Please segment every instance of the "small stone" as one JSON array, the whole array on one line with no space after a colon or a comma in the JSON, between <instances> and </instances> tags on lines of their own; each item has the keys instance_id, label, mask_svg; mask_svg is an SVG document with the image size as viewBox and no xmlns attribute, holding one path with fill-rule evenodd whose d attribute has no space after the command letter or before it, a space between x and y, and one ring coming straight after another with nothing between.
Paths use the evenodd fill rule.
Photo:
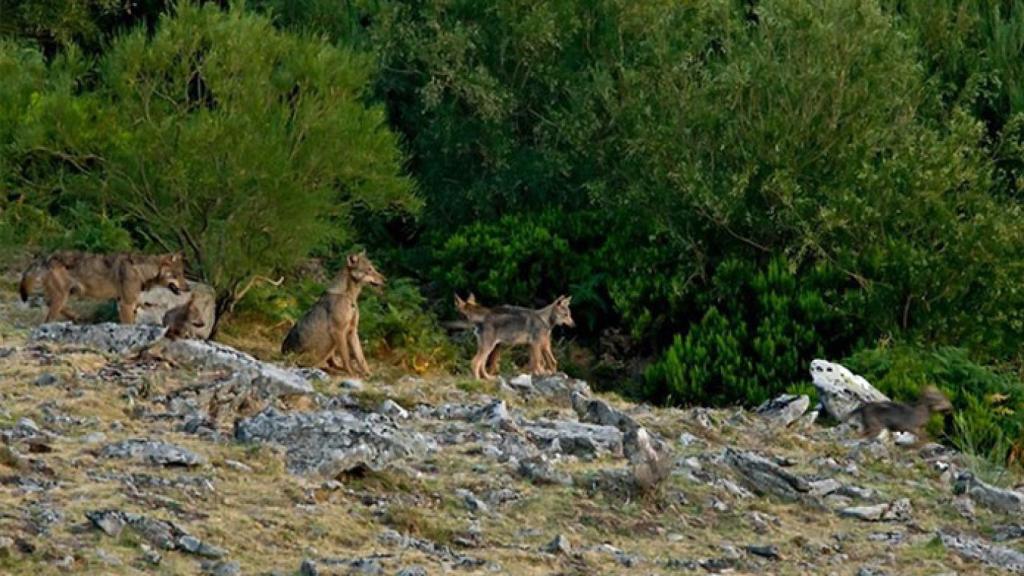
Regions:
<instances>
[{"instance_id":1,"label":"small stone","mask_svg":"<svg viewBox=\"0 0 1024 576\"><path fill-rule=\"evenodd\" d=\"M203 567L203 574L211 576L237 576L241 574L241 569L239 563L232 561L220 561L208 564Z\"/></svg>"},{"instance_id":2,"label":"small stone","mask_svg":"<svg viewBox=\"0 0 1024 576\"><path fill-rule=\"evenodd\" d=\"M299 576L318 576L319 572L316 564L313 560L309 559L304 559L301 564L299 571Z\"/></svg>"},{"instance_id":3,"label":"small stone","mask_svg":"<svg viewBox=\"0 0 1024 576\"><path fill-rule=\"evenodd\" d=\"M236 471L245 473L249 474L254 472L253 468L241 462L235 460L227 459L224 461L224 465Z\"/></svg>"},{"instance_id":4,"label":"small stone","mask_svg":"<svg viewBox=\"0 0 1024 576\"><path fill-rule=\"evenodd\" d=\"M162 560L162 555L147 544L144 543L139 546L142 553L143 560L149 564L155 566L160 564Z\"/></svg>"},{"instance_id":5,"label":"small stone","mask_svg":"<svg viewBox=\"0 0 1024 576\"><path fill-rule=\"evenodd\" d=\"M51 373L43 373L34 380L33 385L41 387L57 385L60 381L58 377Z\"/></svg>"},{"instance_id":6,"label":"small stone","mask_svg":"<svg viewBox=\"0 0 1024 576\"><path fill-rule=\"evenodd\" d=\"M357 379L345 379L340 382L339 386L343 389L351 391L358 391L363 390L364 386L362 381Z\"/></svg>"},{"instance_id":7,"label":"small stone","mask_svg":"<svg viewBox=\"0 0 1024 576\"><path fill-rule=\"evenodd\" d=\"M396 419L405 419L409 418L409 412L396 402L390 399L385 399L378 408L378 412Z\"/></svg>"},{"instance_id":8,"label":"small stone","mask_svg":"<svg viewBox=\"0 0 1024 576\"><path fill-rule=\"evenodd\" d=\"M751 554L773 560L780 560L781 556L777 547L773 545L749 545L744 549Z\"/></svg>"},{"instance_id":9,"label":"small stone","mask_svg":"<svg viewBox=\"0 0 1024 576\"><path fill-rule=\"evenodd\" d=\"M466 506L471 512L482 513L486 514L489 510L488 506L469 490L461 489L456 489L455 495L461 498Z\"/></svg>"},{"instance_id":10,"label":"small stone","mask_svg":"<svg viewBox=\"0 0 1024 576\"><path fill-rule=\"evenodd\" d=\"M567 537L562 534L559 534L543 548L543 551L553 554L571 555L571 544Z\"/></svg>"},{"instance_id":11,"label":"small stone","mask_svg":"<svg viewBox=\"0 0 1024 576\"><path fill-rule=\"evenodd\" d=\"M114 537L118 537L125 526L124 519L119 512L109 510L104 511L86 512L86 516L92 524L109 536Z\"/></svg>"},{"instance_id":12,"label":"small stone","mask_svg":"<svg viewBox=\"0 0 1024 576\"><path fill-rule=\"evenodd\" d=\"M810 494L814 496L824 496L836 492L842 488L842 484L836 480L831 478L827 478L822 480L811 481L808 483L810 487Z\"/></svg>"},{"instance_id":13,"label":"small stone","mask_svg":"<svg viewBox=\"0 0 1024 576\"><path fill-rule=\"evenodd\" d=\"M394 576L428 576L428 572L425 568L418 566L413 566L400 569Z\"/></svg>"}]
</instances>

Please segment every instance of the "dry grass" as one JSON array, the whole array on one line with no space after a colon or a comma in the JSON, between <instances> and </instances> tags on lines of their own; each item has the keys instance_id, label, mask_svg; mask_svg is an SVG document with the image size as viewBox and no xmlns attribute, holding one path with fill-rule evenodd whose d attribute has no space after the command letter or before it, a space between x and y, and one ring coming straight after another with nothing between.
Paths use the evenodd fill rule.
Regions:
<instances>
[{"instance_id":1,"label":"dry grass","mask_svg":"<svg viewBox=\"0 0 1024 576\"><path fill-rule=\"evenodd\" d=\"M198 560L180 552L165 552L159 568L140 563L142 541L128 531L116 539L83 527L85 511L107 507L138 512L173 521L195 535L227 550L245 574L295 571L305 557L354 558L385 552L395 556L381 561L387 574L416 563L437 574L445 570L437 559L414 550L388 548L378 538L386 527L452 547L460 553L494 562L507 574L675 574L666 561L723 557L723 545L775 544L785 561L764 563L765 574L807 574L826 568L824 558L845 556L843 563L828 568L843 575L870 564L890 573L915 575L954 570L975 574L996 573L974 563L965 563L933 541L933 530L950 525L971 529L950 507L950 491L913 454L893 449L893 458L861 461L859 477L837 474L842 480L878 490L886 500L907 496L913 503L915 525L865 523L839 517L830 511L768 498L743 498L677 473L649 497L628 498L571 487L532 485L469 445L446 446L426 459L401 463L396 469L337 478L338 484L288 474L279 449L226 442L214 443L177 431L175 422L134 418L122 385L94 378L111 359L97 354L63 353L50 357L23 349L0 361L0 428L8 428L23 415L46 427L44 405L81 423L61 426L48 454L21 455L32 466L45 465L59 484L43 493L30 493L0 483L0 534L26 534L27 516L34 505L43 504L64 514L48 535L31 537L37 551L0 556L0 574L67 574L55 564L70 554L75 574L198 574ZM818 433L758 432L751 425L727 425L730 411L716 414L721 423L713 434L688 421L683 410L659 409L635 414L637 419L673 442L684 431L711 442L710 448L674 446L678 456L720 451L723 441L792 459L794 473L822 475L815 458L844 459L849 450ZM352 396L373 409L388 397L411 411L417 404L476 403L499 397L529 417L572 417L571 409L502 392L497 385L452 377L413 378L378 365L379 374ZM102 444L135 437L149 437L179 444L205 456L210 463L196 470L158 469L140 463L98 459L93 453ZM20 346L41 312L12 304L13 294L0 295L0 346ZM228 327L222 339L265 358L277 358L275 328L264 331ZM128 472L167 478L208 478L213 491L179 486L141 487L136 494L115 476ZM470 512L454 492L461 487L483 498L491 491L510 488L521 497L484 513ZM199 377L188 370L165 370L151 376L150 395L160 395ZM626 466L623 460L607 457L592 461L564 459L557 468L573 475ZM539 552L556 534L566 534L578 553L568 558ZM26 462L0 451L0 479L24 473ZM638 568L625 569L614 555L595 547L603 543L644 559ZM894 547L868 539L872 532L904 531L907 543ZM1007 520L979 508L977 528ZM59 377L60 385L39 387L32 382L46 371ZM481 535L480 547L460 548L476 530ZM754 516L774 519L759 534ZM324 393L338 393L336 380L323 385ZM458 573L490 574L486 565ZM101 443L88 444L86 436L102 432ZM632 409L619 398L607 398L615 406ZM231 422L224 421L222 432L230 438ZM252 471L238 470L236 461Z\"/></svg>"}]
</instances>

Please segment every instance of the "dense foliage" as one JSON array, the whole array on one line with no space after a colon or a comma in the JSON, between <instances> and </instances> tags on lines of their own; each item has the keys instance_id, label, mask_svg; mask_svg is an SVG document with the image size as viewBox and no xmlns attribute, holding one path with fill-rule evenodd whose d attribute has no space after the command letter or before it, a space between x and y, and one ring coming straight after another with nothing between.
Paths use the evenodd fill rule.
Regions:
<instances>
[{"instance_id":1,"label":"dense foliage","mask_svg":"<svg viewBox=\"0 0 1024 576\"><path fill-rule=\"evenodd\" d=\"M360 98L370 69L365 58L318 40L274 31L267 19L237 11L226 13L213 6L198 8L183 4L172 17L165 17L152 37L143 28L117 38L94 68L71 51L49 66L50 84L32 93L22 110L13 143L26 182L17 200L46 212L85 201L113 215L141 241L167 250L184 249L192 272L215 286L223 309L230 305L252 276L287 268L301 255L315 249L352 241L346 215L353 204L380 210L417 207L410 180L400 175L401 158L394 135L387 130L381 108L367 108Z\"/></svg>"},{"instance_id":2,"label":"dense foliage","mask_svg":"<svg viewBox=\"0 0 1024 576\"><path fill-rule=\"evenodd\" d=\"M251 0L226 9L223 2L181 4L167 17L159 1L123 15L118 2L33 0L0 32L10 38L0 51L0 183L5 189L0 240L94 248L181 246L189 249L192 273L212 280L228 295L249 273L284 272L312 252L333 261L356 239L392 274L410 276L439 313L450 315L451 291L476 292L484 301L534 305L570 291L580 324L574 337L598 350L606 330L621 327L633 338L632 354L652 360L637 390L664 402L754 403L805 380L812 357L842 358L883 341L902 342L908 350L958 347L961 361L1020 368L1024 337L1024 3L1004 0L595 0L422 0ZM899 385L917 389L949 354L919 352L917 369ZM425 207L417 219L411 189L413 181ZM1012 426L1000 420L1000 431L1020 441ZM46 8L66 5L67 19Z\"/></svg>"}]
</instances>

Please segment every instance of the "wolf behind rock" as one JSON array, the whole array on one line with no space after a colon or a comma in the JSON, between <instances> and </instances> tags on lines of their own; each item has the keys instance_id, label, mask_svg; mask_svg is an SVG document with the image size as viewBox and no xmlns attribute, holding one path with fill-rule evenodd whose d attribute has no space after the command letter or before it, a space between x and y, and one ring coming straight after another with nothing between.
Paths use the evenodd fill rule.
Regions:
<instances>
[{"instance_id":1,"label":"wolf behind rock","mask_svg":"<svg viewBox=\"0 0 1024 576\"><path fill-rule=\"evenodd\" d=\"M104 300L117 299L120 323L133 324L142 291L157 285L165 286L176 294L190 290L184 275L184 257L182 253L155 255L131 253L96 254L74 251L61 251L33 264L23 273L19 288L22 301L26 301L37 283L42 285L48 309L45 322L52 322L62 315L71 320L76 319L74 314L65 308L69 297L73 294L83 298Z\"/></svg>"},{"instance_id":2,"label":"wolf behind rock","mask_svg":"<svg viewBox=\"0 0 1024 576\"><path fill-rule=\"evenodd\" d=\"M950 411L953 405L948 400L937 388L929 386L922 393L919 399L913 404L903 404L891 402L875 402L865 403L850 413L850 418L859 417L863 426L862 434L866 438L874 438L884 429L911 433L921 441L924 437L923 430L932 413Z\"/></svg>"},{"instance_id":3,"label":"wolf behind rock","mask_svg":"<svg viewBox=\"0 0 1024 576\"><path fill-rule=\"evenodd\" d=\"M363 353L358 333L359 313L357 300L363 287L367 285L382 286L386 280L376 269L364 252L348 255L345 265L322 296L306 314L292 327L282 344L281 353L297 353L312 360L312 366L330 369L339 369L345 372L369 375L370 371Z\"/></svg>"}]
</instances>

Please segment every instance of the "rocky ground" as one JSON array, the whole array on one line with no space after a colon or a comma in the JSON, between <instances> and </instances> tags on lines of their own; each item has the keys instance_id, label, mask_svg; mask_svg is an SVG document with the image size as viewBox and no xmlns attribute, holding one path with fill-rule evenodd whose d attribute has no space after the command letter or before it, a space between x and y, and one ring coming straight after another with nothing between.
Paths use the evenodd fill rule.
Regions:
<instances>
[{"instance_id":1,"label":"rocky ground","mask_svg":"<svg viewBox=\"0 0 1024 576\"><path fill-rule=\"evenodd\" d=\"M492 384L457 378L390 377L360 383L258 362L229 348L188 342L165 344L153 330L51 326L36 331L41 310L22 307L8 290L0 295L0 569L2 574L499 574L971 574L1024 573L1024 494L990 485L970 473L971 459L938 445L902 447L889 440L861 441L851 429L815 423L804 398L787 398L759 413L740 410L656 409L593 394L585 383L562 377L532 380L523 376Z\"/></svg>"}]
</instances>

